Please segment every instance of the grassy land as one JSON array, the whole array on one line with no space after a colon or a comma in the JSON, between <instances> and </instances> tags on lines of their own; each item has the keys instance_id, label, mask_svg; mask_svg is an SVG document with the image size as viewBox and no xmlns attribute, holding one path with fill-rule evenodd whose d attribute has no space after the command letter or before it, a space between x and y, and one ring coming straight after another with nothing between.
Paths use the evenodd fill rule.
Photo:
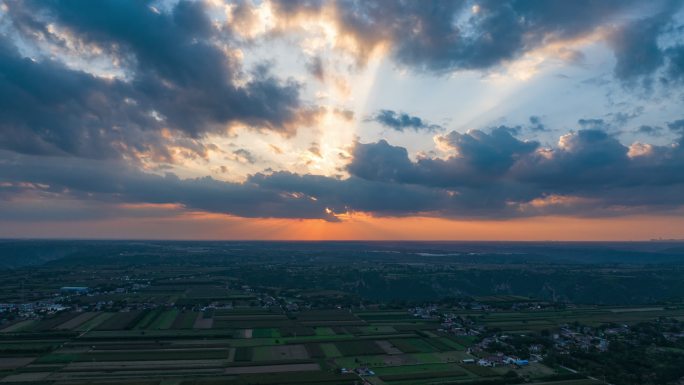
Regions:
<instances>
[{"instance_id":1,"label":"grassy land","mask_svg":"<svg viewBox=\"0 0 684 385\"><path fill-rule=\"evenodd\" d=\"M172 310L167 310L162 312L152 323L148 328L150 329L163 330L170 329L179 313L179 311L175 309L170 309Z\"/></svg>"},{"instance_id":2,"label":"grassy land","mask_svg":"<svg viewBox=\"0 0 684 385\"><path fill-rule=\"evenodd\" d=\"M319 344L324 353L326 357L331 358L341 357L343 355L342 354L334 343L324 343L323 344Z\"/></svg>"}]
</instances>

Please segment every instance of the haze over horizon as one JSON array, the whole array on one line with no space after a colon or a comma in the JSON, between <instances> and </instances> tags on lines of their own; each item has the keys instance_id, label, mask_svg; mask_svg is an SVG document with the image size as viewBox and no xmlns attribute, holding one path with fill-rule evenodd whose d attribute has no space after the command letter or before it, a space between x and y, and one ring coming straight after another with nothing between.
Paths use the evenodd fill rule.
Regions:
<instances>
[{"instance_id":1,"label":"haze over horizon","mask_svg":"<svg viewBox=\"0 0 684 385\"><path fill-rule=\"evenodd\" d=\"M684 1L563 0L451 1L368 1L182 0L22 1L0 0L0 238L146 239L415 240L619 240L684 239Z\"/></svg>"}]
</instances>

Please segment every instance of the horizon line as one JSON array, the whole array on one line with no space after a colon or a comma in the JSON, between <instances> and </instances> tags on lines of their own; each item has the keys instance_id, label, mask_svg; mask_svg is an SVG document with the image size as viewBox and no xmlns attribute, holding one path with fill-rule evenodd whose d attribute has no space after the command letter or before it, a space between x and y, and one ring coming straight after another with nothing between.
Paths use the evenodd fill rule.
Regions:
<instances>
[{"instance_id":1,"label":"horizon line","mask_svg":"<svg viewBox=\"0 0 684 385\"><path fill-rule=\"evenodd\" d=\"M684 238L657 238L630 240L609 239L601 240L583 240L579 239L573 240L521 240L501 239L497 240L477 239L404 239L400 240L394 239L323 239L319 240L307 239L204 239L182 238L170 239L172 238L87 238L55 237L28 237L24 238L10 237L4 237L0 236L0 241L110 241L133 242L252 242L275 243L285 242L308 243L345 242L352 243L393 242L416 243L455 243L459 242L466 243L481 243L485 242L494 243L654 243L661 242L684 243Z\"/></svg>"}]
</instances>

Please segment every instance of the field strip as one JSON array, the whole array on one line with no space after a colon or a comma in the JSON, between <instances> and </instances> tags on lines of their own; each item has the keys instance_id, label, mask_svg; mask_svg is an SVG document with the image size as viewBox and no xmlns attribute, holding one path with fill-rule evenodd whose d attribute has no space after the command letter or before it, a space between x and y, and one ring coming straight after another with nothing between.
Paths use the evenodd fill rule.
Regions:
<instances>
[{"instance_id":1,"label":"field strip","mask_svg":"<svg viewBox=\"0 0 684 385\"><path fill-rule=\"evenodd\" d=\"M93 318L99 314L98 312L87 312L78 315L75 317L57 326L55 329L62 330L71 330L77 327Z\"/></svg>"},{"instance_id":2,"label":"field strip","mask_svg":"<svg viewBox=\"0 0 684 385\"><path fill-rule=\"evenodd\" d=\"M271 365L256 366L234 367L226 368L223 374L246 374L263 373L282 372L305 371L317 371L321 369L318 363L304 363L302 364L293 364Z\"/></svg>"},{"instance_id":3,"label":"field strip","mask_svg":"<svg viewBox=\"0 0 684 385\"><path fill-rule=\"evenodd\" d=\"M71 363L66 367L61 370L76 371L90 368L100 370L134 369L137 368L158 368L162 369L185 368L218 367L225 365L228 360L210 359L205 359L201 360L177 360L155 361L119 361L97 362L79 362Z\"/></svg>"},{"instance_id":4,"label":"field strip","mask_svg":"<svg viewBox=\"0 0 684 385\"><path fill-rule=\"evenodd\" d=\"M664 307L643 307L641 308L617 308L609 309L607 310L611 312L614 313L637 312L661 311L666 309L662 308Z\"/></svg>"},{"instance_id":5,"label":"field strip","mask_svg":"<svg viewBox=\"0 0 684 385\"><path fill-rule=\"evenodd\" d=\"M27 365L37 358L35 357L4 357L0 359L0 370L5 370L18 368Z\"/></svg>"}]
</instances>

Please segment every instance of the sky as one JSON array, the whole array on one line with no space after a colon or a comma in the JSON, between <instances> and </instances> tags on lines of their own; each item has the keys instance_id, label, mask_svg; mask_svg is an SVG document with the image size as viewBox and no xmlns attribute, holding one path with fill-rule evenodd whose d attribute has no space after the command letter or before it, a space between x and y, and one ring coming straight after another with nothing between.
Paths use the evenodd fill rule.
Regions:
<instances>
[{"instance_id":1,"label":"sky","mask_svg":"<svg viewBox=\"0 0 684 385\"><path fill-rule=\"evenodd\" d=\"M0 238L246 239L611 240L684 239L684 0L482 0L423 1L127 0L0 0Z\"/></svg>"}]
</instances>

